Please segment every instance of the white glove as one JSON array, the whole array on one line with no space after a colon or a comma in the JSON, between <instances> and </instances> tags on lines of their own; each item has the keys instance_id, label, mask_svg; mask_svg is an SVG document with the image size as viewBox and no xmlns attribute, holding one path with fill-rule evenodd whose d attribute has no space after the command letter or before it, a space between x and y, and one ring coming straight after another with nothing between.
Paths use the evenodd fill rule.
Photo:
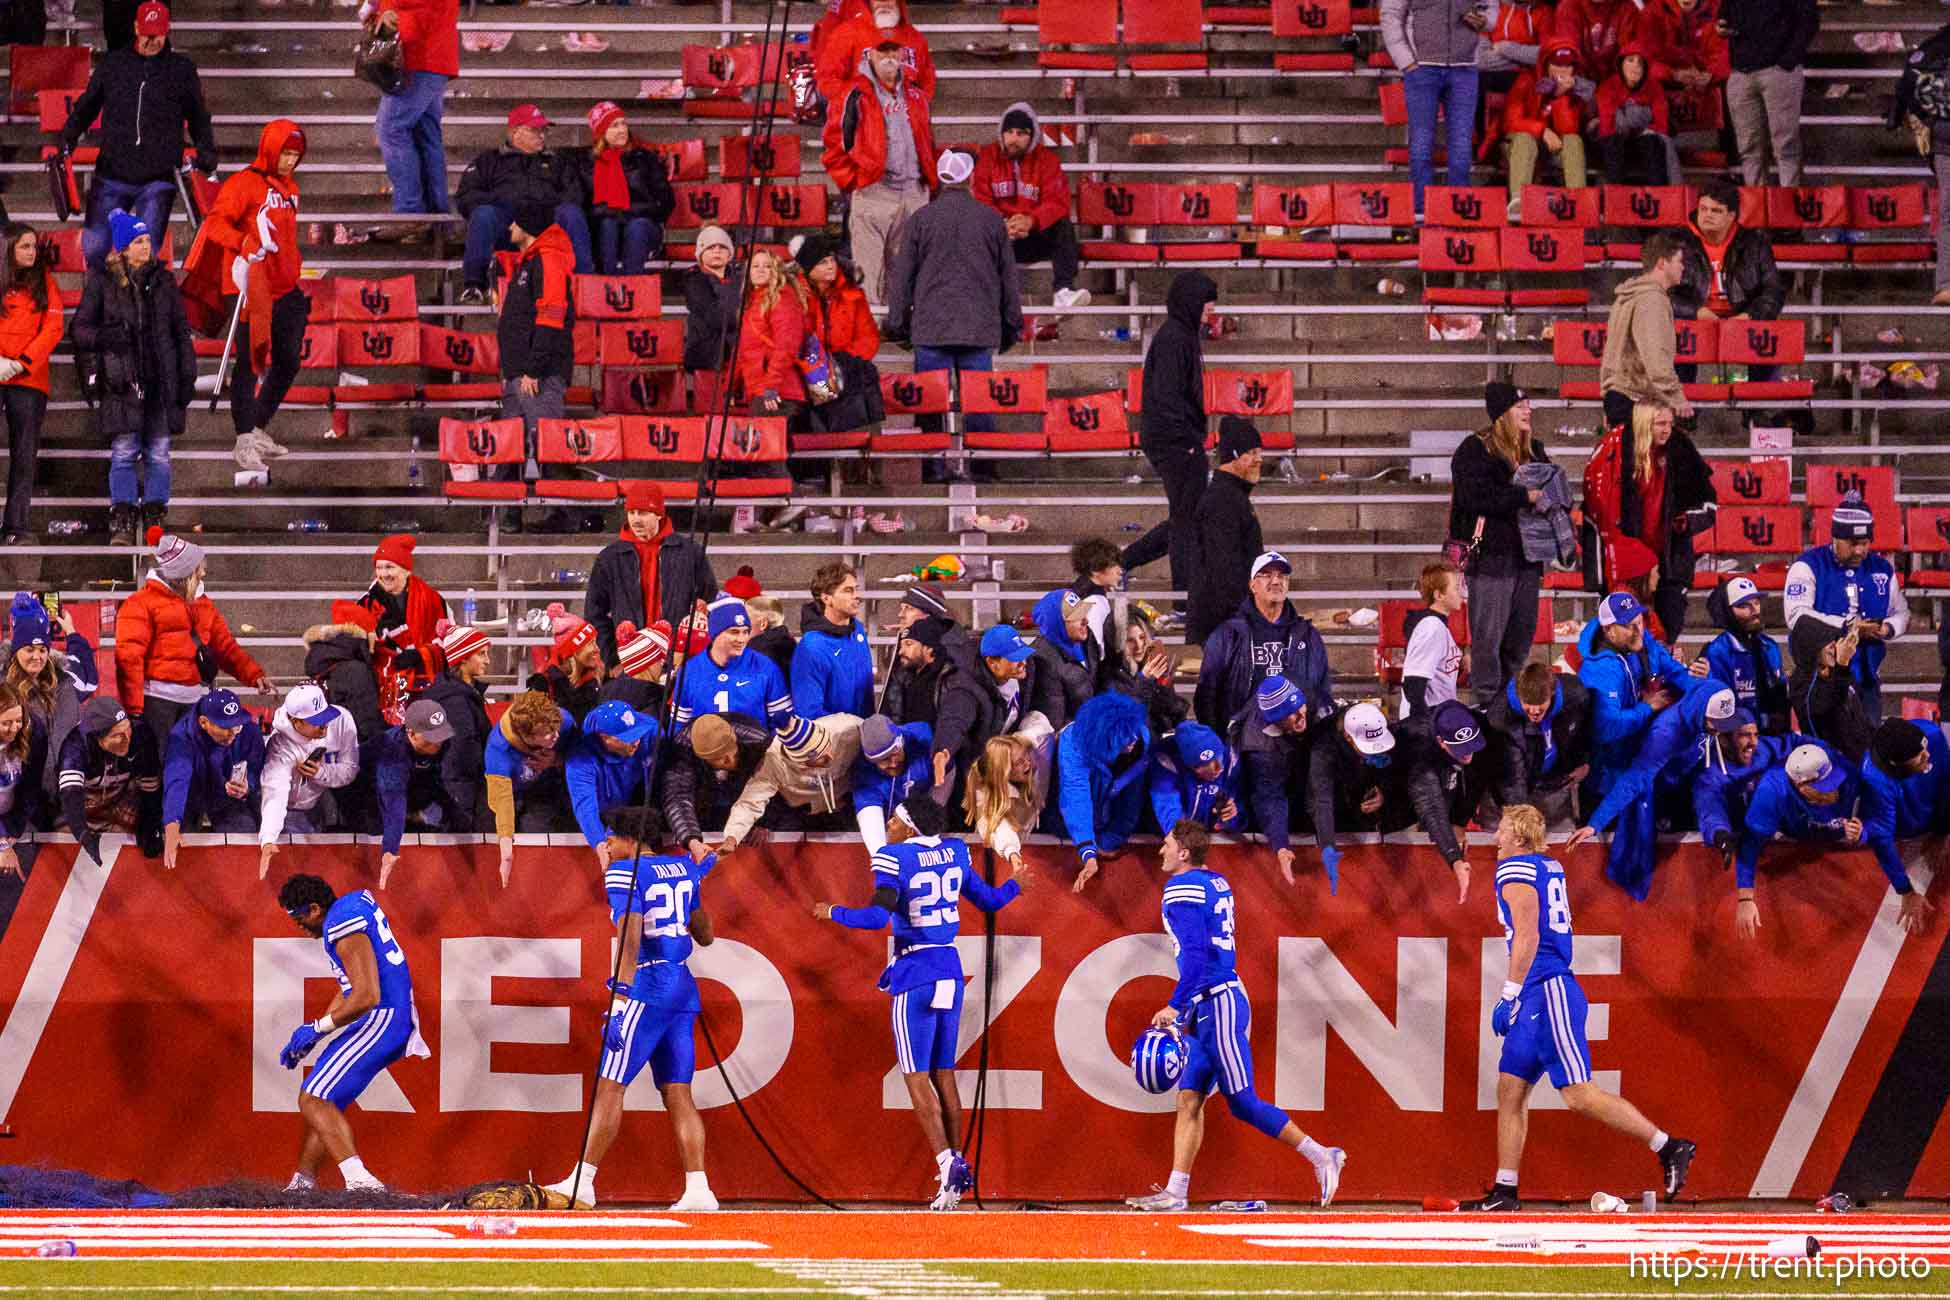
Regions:
<instances>
[{"instance_id":1,"label":"white glove","mask_svg":"<svg viewBox=\"0 0 1950 1300\"><path fill-rule=\"evenodd\" d=\"M279 251L279 246L274 238L268 208L260 206L256 218L256 228L260 244L260 251L252 256L252 260L258 260L266 253L274 253Z\"/></svg>"},{"instance_id":2,"label":"white glove","mask_svg":"<svg viewBox=\"0 0 1950 1300\"><path fill-rule=\"evenodd\" d=\"M232 264L231 279L238 292L241 294L249 292L247 288L250 264L250 260L242 257L235 257Z\"/></svg>"},{"instance_id":3,"label":"white glove","mask_svg":"<svg viewBox=\"0 0 1950 1300\"><path fill-rule=\"evenodd\" d=\"M11 358L0 357L0 383L9 382L25 371L26 367L20 362Z\"/></svg>"}]
</instances>

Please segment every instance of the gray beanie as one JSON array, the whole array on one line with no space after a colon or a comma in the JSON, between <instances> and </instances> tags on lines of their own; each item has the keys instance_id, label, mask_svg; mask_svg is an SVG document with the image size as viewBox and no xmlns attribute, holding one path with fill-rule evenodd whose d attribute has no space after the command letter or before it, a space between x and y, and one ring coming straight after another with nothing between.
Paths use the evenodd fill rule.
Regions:
<instances>
[{"instance_id":1,"label":"gray beanie","mask_svg":"<svg viewBox=\"0 0 1950 1300\"><path fill-rule=\"evenodd\" d=\"M162 577L170 581L177 581L189 577L205 562L205 552L203 548L178 536L172 534L161 537L156 550L156 564Z\"/></svg>"}]
</instances>

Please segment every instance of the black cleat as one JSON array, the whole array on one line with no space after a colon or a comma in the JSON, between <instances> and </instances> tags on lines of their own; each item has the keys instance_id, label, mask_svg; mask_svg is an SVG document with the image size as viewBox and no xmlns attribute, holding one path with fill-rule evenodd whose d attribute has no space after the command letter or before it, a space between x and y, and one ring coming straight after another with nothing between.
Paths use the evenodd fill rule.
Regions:
<instances>
[{"instance_id":1,"label":"black cleat","mask_svg":"<svg viewBox=\"0 0 1950 1300\"><path fill-rule=\"evenodd\" d=\"M1675 1198L1685 1184L1691 1164L1696 1154L1696 1145L1693 1141L1676 1137L1670 1137L1658 1154L1664 1174L1665 1195L1668 1200Z\"/></svg>"},{"instance_id":2,"label":"black cleat","mask_svg":"<svg viewBox=\"0 0 1950 1300\"><path fill-rule=\"evenodd\" d=\"M1458 1209L1464 1212L1521 1212L1522 1206L1516 1187L1498 1184L1489 1189L1485 1196L1479 1200L1463 1202Z\"/></svg>"}]
</instances>

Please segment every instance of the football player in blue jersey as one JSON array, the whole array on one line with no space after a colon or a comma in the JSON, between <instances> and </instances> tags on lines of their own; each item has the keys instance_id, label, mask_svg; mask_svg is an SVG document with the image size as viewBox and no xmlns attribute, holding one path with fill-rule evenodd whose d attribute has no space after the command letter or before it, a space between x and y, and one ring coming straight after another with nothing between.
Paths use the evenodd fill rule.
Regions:
<instances>
[{"instance_id":1,"label":"football player in blue jersey","mask_svg":"<svg viewBox=\"0 0 1950 1300\"><path fill-rule=\"evenodd\" d=\"M705 1131L692 1094L695 1057L694 1025L701 1009L697 981L687 965L695 944L710 945L712 936L707 915L698 907L702 883L718 862L714 853L695 861L686 854L654 855L639 835L650 814L639 808L615 808L607 814L605 887L621 953L633 954L622 977L607 980L610 998L590 1126L581 1161L569 1175L546 1189L563 1195L574 1209L594 1209L597 1167L620 1132L625 1091L647 1063L664 1102L686 1178L685 1192L672 1211L707 1212L720 1208L704 1169Z\"/></svg>"},{"instance_id":2,"label":"football player in blue jersey","mask_svg":"<svg viewBox=\"0 0 1950 1300\"><path fill-rule=\"evenodd\" d=\"M1232 1114L1269 1136L1299 1151L1313 1166L1322 1207L1332 1204L1346 1159L1344 1149L1324 1147L1305 1134L1284 1112L1259 1097L1254 1090L1250 1042L1251 1008L1236 971L1235 898L1227 879L1204 866L1211 834L1201 822L1183 818L1173 825L1162 846L1162 864L1167 877L1161 908L1166 931L1172 942L1181 977L1168 1004L1156 1013L1152 1024L1191 1038L1189 1058L1178 1083L1172 1171L1167 1186L1125 1202L1133 1208L1152 1211L1185 1211L1192 1167L1202 1143L1205 1104L1213 1089L1222 1092Z\"/></svg>"},{"instance_id":3,"label":"football player in blue jersey","mask_svg":"<svg viewBox=\"0 0 1950 1300\"><path fill-rule=\"evenodd\" d=\"M892 996L892 1026L898 1064L924 1135L937 1156L938 1188L929 1208L953 1211L974 1179L958 1147L963 1114L954 1070L965 981L955 939L960 927L959 899L964 894L984 911L994 913L1019 895L1021 875L992 888L973 868L965 842L943 835L947 814L923 792L902 802L886 823L888 842L870 859L875 890L871 905L860 908L815 903L812 914L855 929L880 930L893 921L894 957L879 979L879 987Z\"/></svg>"},{"instance_id":4,"label":"football player in blue jersey","mask_svg":"<svg viewBox=\"0 0 1950 1300\"><path fill-rule=\"evenodd\" d=\"M343 1113L379 1072L406 1055L423 1057L431 1055L419 1034L407 962L383 912L368 890L338 897L327 882L315 875L293 874L280 886L279 903L301 931L320 938L340 989L323 1016L294 1029L278 1060L291 1070L332 1034L301 1088L298 1106L307 1126L298 1164L286 1190L314 1188L317 1171L327 1154L337 1165L348 1189L382 1191L385 1185L368 1171L355 1150L351 1128Z\"/></svg>"},{"instance_id":5,"label":"football player in blue jersey","mask_svg":"<svg viewBox=\"0 0 1950 1300\"><path fill-rule=\"evenodd\" d=\"M1469 1211L1520 1211L1518 1170L1527 1132L1527 1105L1533 1086L1546 1072L1570 1111L1597 1120L1648 1145L1660 1161L1666 1198L1679 1194L1697 1150L1693 1141L1667 1135L1623 1097L1606 1092L1594 1084L1586 1032L1587 999L1572 972L1573 935L1565 869L1545 852L1545 819L1533 805L1507 806L1497 829L1496 894L1509 956L1508 972L1490 1019L1492 1031L1505 1039L1499 1063L1497 1144L1499 1165L1493 1186L1482 1199L1462 1206Z\"/></svg>"}]
</instances>

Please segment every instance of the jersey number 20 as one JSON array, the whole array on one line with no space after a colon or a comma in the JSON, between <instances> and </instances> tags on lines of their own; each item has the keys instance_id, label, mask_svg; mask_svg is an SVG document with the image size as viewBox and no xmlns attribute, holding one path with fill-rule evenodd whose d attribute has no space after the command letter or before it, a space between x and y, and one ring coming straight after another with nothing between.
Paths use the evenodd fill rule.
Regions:
<instances>
[{"instance_id":1,"label":"jersey number 20","mask_svg":"<svg viewBox=\"0 0 1950 1300\"><path fill-rule=\"evenodd\" d=\"M925 928L936 924L958 920L958 900L962 879L961 868L952 866L942 873L920 872L910 878L909 885L915 893L909 900L909 924L916 928Z\"/></svg>"},{"instance_id":2,"label":"jersey number 20","mask_svg":"<svg viewBox=\"0 0 1950 1300\"><path fill-rule=\"evenodd\" d=\"M650 885L645 892L645 899L649 906L648 933L656 937L676 937L685 933L694 887L692 881L685 880L673 884L660 882Z\"/></svg>"}]
</instances>

